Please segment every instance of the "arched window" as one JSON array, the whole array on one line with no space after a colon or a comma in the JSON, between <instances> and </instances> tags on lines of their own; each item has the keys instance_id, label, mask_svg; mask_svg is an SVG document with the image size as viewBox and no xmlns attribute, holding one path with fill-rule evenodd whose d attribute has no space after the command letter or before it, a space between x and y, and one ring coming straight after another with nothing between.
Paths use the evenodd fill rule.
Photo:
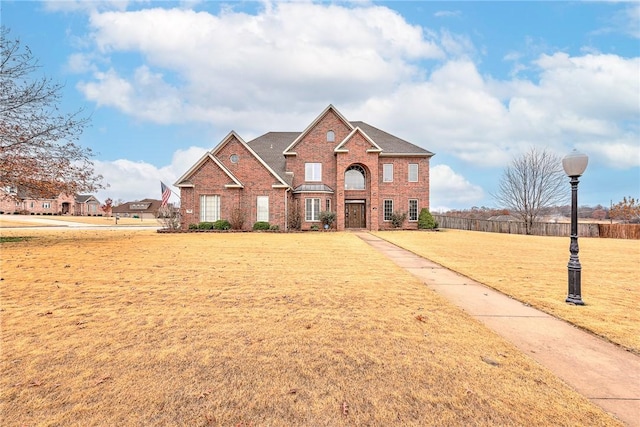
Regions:
<instances>
[{"instance_id":1,"label":"arched window","mask_svg":"<svg viewBox=\"0 0 640 427\"><path fill-rule=\"evenodd\" d=\"M351 165L345 172L345 190L361 190L365 189L365 171L363 167L359 165Z\"/></svg>"},{"instance_id":2,"label":"arched window","mask_svg":"<svg viewBox=\"0 0 640 427\"><path fill-rule=\"evenodd\" d=\"M330 130L331 131L328 131L326 135L327 141L328 142L335 142L335 135L334 131Z\"/></svg>"}]
</instances>

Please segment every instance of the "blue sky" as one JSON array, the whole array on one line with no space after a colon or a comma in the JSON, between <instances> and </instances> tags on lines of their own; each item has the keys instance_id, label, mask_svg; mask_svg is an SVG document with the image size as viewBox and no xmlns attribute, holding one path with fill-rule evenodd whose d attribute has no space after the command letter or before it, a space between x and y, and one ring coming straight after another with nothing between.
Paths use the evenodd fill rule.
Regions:
<instances>
[{"instance_id":1,"label":"blue sky","mask_svg":"<svg viewBox=\"0 0 640 427\"><path fill-rule=\"evenodd\" d=\"M579 204L606 205L627 196L640 197L640 3L632 2L340 2L80 1L1 1L1 22L40 60L42 74L65 83L63 108L70 112L82 107L92 118L92 125L83 133L80 143L96 151L95 166L110 186L97 197L130 200L160 197L160 180L170 184L233 129L247 141L268 131L302 131L330 102L350 120L362 120L436 153L431 164L431 210L496 205L490 194L496 190L502 171L512 158L534 146L551 150L562 157L574 148L589 155L589 166L581 180Z\"/></svg>"}]
</instances>

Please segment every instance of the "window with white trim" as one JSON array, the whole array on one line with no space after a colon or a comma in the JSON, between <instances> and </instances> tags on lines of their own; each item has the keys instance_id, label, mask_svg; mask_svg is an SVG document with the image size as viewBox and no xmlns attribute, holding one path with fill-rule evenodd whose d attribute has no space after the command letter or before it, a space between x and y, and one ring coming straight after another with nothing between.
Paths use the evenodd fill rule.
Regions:
<instances>
[{"instance_id":1,"label":"window with white trim","mask_svg":"<svg viewBox=\"0 0 640 427\"><path fill-rule=\"evenodd\" d=\"M322 179L322 163L305 163L305 181L310 182L320 182Z\"/></svg>"},{"instance_id":2,"label":"window with white trim","mask_svg":"<svg viewBox=\"0 0 640 427\"><path fill-rule=\"evenodd\" d=\"M305 221L314 222L319 221L320 205L320 198L309 198L305 200Z\"/></svg>"},{"instance_id":3,"label":"window with white trim","mask_svg":"<svg viewBox=\"0 0 640 427\"><path fill-rule=\"evenodd\" d=\"M383 202L384 221L391 221L392 213L393 215L393 200L389 199L385 199Z\"/></svg>"},{"instance_id":4,"label":"window with white trim","mask_svg":"<svg viewBox=\"0 0 640 427\"><path fill-rule=\"evenodd\" d=\"M269 196L257 196L257 221L269 222Z\"/></svg>"},{"instance_id":5,"label":"window with white trim","mask_svg":"<svg viewBox=\"0 0 640 427\"><path fill-rule=\"evenodd\" d=\"M216 195L200 195L200 222L212 222L216 221L220 219L220 196Z\"/></svg>"},{"instance_id":6,"label":"window with white trim","mask_svg":"<svg viewBox=\"0 0 640 427\"><path fill-rule=\"evenodd\" d=\"M409 164L408 167L408 181L411 182L418 182L418 164Z\"/></svg>"},{"instance_id":7,"label":"window with white trim","mask_svg":"<svg viewBox=\"0 0 640 427\"><path fill-rule=\"evenodd\" d=\"M50 209L51 207L51 206L50 202L43 202L42 207L44 209Z\"/></svg>"},{"instance_id":8,"label":"window with white trim","mask_svg":"<svg viewBox=\"0 0 640 427\"><path fill-rule=\"evenodd\" d=\"M408 213L408 217L409 221L417 221L418 219L418 199L409 199Z\"/></svg>"},{"instance_id":9,"label":"window with white trim","mask_svg":"<svg viewBox=\"0 0 640 427\"><path fill-rule=\"evenodd\" d=\"M335 135L334 131L330 130L329 130L326 135L327 139L327 142L335 142Z\"/></svg>"},{"instance_id":10,"label":"window with white trim","mask_svg":"<svg viewBox=\"0 0 640 427\"><path fill-rule=\"evenodd\" d=\"M393 173L394 167L393 169L393 164L383 164L383 182L393 182Z\"/></svg>"},{"instance_id":11,"label":"window with white trim","mask_svg":"<svg viewBox=\"0 0 640 427\"><path fill-rule=\"evenodd\" d=\"M359 165L351 165L345 172L345 190L361 190L365 189L365 171L363 167Z\"/></svg>"},{"instance_id":12,"label":"window with white trim","mask_svg":"<svg viewBox=\"0 0 640 427\"><path fill-rule=\"evenodd\" d=\"M326 208L325 210L329 212L331 211L331 199L327 198L326 201Z\"/></svg>"}]
</instances>

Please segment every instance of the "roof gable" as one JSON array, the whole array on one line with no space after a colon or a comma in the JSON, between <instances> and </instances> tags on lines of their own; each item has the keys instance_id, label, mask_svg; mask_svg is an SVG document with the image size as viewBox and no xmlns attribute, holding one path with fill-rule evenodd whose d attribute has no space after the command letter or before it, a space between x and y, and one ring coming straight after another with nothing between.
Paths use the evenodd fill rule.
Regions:
<instances>
[{"instance_id":1,"label":"roof gable","mask_svg":"<svg viewBox=\"0 0 640 427\"><path fill-rule=\"evenodd\" d=\"M178 179L174 185L178 187L189 187L193 185L188 181L194 173L208 160L212 161L235 183L227 185L228 188L244 188L243 184L225 165L220 162L216 156L227 144L234 140L241 144L264 168L268 170L271 175L280 183L275 185L281 185L286 187L290 186L243 140L235 131L231 131L216 147L206 154L197 162L182 176Z\"/></svg>"},{"instance_id":2,"label":"roof gable","mask_svg":"<svg viewBox=\"0 0 640 427\"><path fill-rule=\"evenodd\" d=\"M372 147L366 150L368 152L375 152L379 153L383 151L381 147L374 141L363 131L357 126L339 145L335 147L334 152L338 153L341 152L349 152L349 150L346 146L354 137L355 135L359 135L363 137Z\"/></svg>"},{"instance_id":3,"label":"roof gable","mask_svg":"<svg viewBox=\"0 0 640 427\"><path fill-rule=\"evenodd\" d=\"M306 136L314 129L329 112L333 112L345 125L348 129L353 130L354 126L331 104L321 113L316 118L283 152L283 155L294 155L296 154L293 150L296 145Z\"/></svg>"}]
</instances>

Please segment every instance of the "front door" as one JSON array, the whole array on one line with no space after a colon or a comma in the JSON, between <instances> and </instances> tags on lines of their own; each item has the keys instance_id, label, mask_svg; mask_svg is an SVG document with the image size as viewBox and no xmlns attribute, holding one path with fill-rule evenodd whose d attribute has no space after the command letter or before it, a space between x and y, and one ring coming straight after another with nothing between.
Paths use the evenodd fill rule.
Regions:
<instances>
[{"instance_id":1,"label":"front door","mask_svg":"<svg viewBox=\"0 0 640 427\"><path fill-rule=\"evenodd\" d=\"M365 203L363 202L359 202L357 203L345 203L345 220L346 228L366 228Z\"/></svg>"}]
</instances>

